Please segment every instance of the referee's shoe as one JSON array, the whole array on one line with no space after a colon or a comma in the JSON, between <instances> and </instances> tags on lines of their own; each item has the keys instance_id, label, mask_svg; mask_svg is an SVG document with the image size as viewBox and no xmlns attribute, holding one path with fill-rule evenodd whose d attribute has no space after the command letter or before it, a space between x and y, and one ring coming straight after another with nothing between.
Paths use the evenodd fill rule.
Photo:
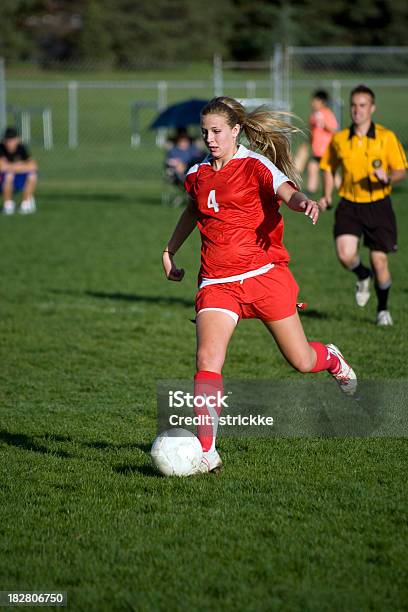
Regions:
<instances>
[{"instance_id":1,"label":"referee's shoe","mask_svg":"<svg viewBox=\"0 0 408 612\"><path fill-rule=\"evenodd\" d=\"M368 276L366 279L357 281L356 286L355 296L356 302L359 307L365 307L370 297L370 290L371 276Z\"/></svg>"},{"instance_id":2,"label":"referee's shoe","mask_svg":"<svg viewBox=\"0 0 408 612\"><path fill-rule=\"evenodd\" d=\"M378 326L391 326L393 325L393 321L390 312L387 310L382 310L377 313L376 321Z\"/></svg>"}]
</instances>

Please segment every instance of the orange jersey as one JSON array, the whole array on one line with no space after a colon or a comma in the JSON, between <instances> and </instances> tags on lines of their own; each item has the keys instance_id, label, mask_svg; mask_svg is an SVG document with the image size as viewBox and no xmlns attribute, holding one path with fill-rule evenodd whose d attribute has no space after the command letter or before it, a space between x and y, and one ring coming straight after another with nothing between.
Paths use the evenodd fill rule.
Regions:
<instances>
[{"instance_id":1,"label":"orange jersey","mask_svg":"<svg viewBox=\"0 0 408 612\"><path fill-rule=\"evenodd\" d=\"M327 147L331 141L333 134L338 128L337 120L332 110L327 107L323 107L320 111L313 112L310 116L309 120L309 124L311 132L311 146L314 157L322 157Z\"/></svg>"},{"instance_id":2,"label":"orange jersey","mask_svg":"<svg viewBox=\"0 0 408 612\"><path fill-rule=\"evenodd\" d=\"M288 262L289 256L283 244L284 222L279 210L279 202L276 193L280 185L289 180L269 159L240 145L234 157L219 171L214 170L209 157L189 170L185 182L185 187L197 206L198 218L198 227L201 234L201 261L200 278L217 279L233 276L256 270L267 264L278 262Z\"/></svg>"}]
</instances>

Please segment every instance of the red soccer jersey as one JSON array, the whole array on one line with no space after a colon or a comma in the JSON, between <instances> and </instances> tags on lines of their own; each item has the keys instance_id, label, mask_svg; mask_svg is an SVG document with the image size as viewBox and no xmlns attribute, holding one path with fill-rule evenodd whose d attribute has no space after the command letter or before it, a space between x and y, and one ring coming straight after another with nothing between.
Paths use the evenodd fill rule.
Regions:
<instances>
[{"instance_id":1,"label":"red soccer jersey","mask_svg":"<svg viewBox=\"0 0 408 612\"><path fill-rule=\"evenodd\" d=\"M280 185L289 180L269 159L240 145L234 157L219 171L214 170L208 158L188 171L185 183L186 189L196 204L198 212L198 225L201 235L201 267L199 276L212 279L228 277L257 269L269 263L288 262L290 257L282 242L284 225L276 192Z\"/></svg>"}]
</instances>

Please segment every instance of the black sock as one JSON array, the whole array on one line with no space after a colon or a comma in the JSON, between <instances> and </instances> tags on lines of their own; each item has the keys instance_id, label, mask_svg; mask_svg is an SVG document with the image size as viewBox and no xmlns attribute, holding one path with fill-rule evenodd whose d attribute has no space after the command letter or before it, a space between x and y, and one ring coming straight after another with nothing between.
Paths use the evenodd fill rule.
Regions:
<instances>
[{"instance_id":1,"label":"black sock","mask_svg":"<svg viewBox=\"0 0 408 612\"><path fill-rule=\"evenodd\" d=\"M391 282L389 285L384 288L383 288L377 284L375 284L375 288L377 296L378 301L377 312L384 311L382 310L387 310L387 304L389 292L391 286Z\"/></svg>"},{"instance_id":2,"label":"black sock","mask_svg":"<svg viewBox=\"0 0 408 612\"><path fill-rule=\"evenodd\" d=\"M364 280L372 276L371 270L365 266L360 261L355 267L351 268L351 271L356 274L357 278L360 280Z\"/></svg>"}]
</instances>

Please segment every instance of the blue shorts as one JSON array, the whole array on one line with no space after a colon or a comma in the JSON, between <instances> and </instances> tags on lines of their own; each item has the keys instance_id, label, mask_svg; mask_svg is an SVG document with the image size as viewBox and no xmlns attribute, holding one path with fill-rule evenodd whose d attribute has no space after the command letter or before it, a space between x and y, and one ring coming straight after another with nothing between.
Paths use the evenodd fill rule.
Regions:
<instances>
[{"instance_id":1,"label":"blue shorts","mask_svg":"<svg viewBox=\"0 0 408 612\"><path fill-rule=\"evenodd\" d=\"M14 174L13 189L13 191L20 191L24 188L27 178L30 174L35 174L37 173L28 172L26 173L18 173ZM2 192L3 188L3 183L5 175L5 173L1 173L0 176L0 189Z\"/></svg>"}]
</instances>

